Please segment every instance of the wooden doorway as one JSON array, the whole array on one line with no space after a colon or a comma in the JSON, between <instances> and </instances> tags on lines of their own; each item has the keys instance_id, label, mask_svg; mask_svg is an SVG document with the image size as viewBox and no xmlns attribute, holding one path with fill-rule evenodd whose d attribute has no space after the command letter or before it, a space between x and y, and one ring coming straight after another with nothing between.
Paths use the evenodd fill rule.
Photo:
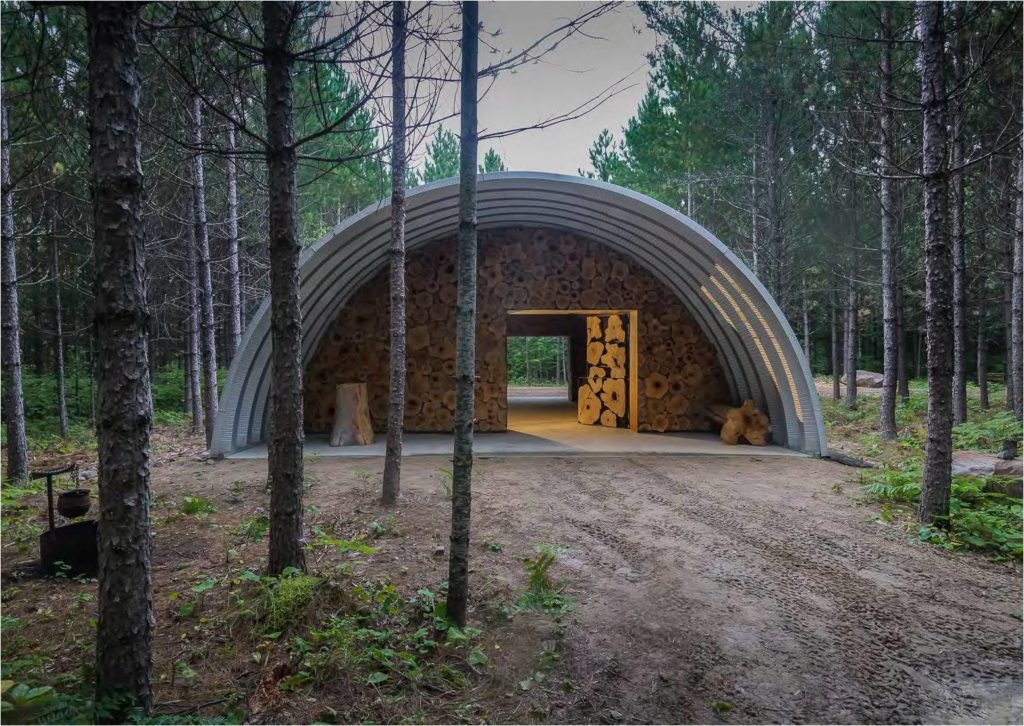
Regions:
<instances>
[{"instance_id":1,"label":"wooden doorway","mask_svg":"<svg viewBox=\"0 0 1024 726\"><path fill-rule=\"evenodd\" d=\"M590 366L587 361L587 345L596 341L588 339L588 317L605 321L602 326L606 326L609 318L618 318L624 333L625 363L624 383L626 403L622 428L637 432L639 421L638 351L638 312L634 309L602 309L556 310L539 309L535 310L509 310L507 328L509 336L528 334L566 334L570 340L570 365L569 398L577 404L582 385L590 385L588 378ZM600 425L600 411L595 424ZM606 330L602 327L602 337Z\"/></svg>"}]
</instances>

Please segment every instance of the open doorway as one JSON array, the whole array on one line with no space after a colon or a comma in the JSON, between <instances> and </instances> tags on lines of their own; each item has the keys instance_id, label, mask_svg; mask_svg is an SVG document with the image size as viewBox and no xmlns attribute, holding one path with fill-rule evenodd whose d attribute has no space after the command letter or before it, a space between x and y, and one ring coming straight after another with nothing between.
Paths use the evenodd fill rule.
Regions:
<instances>
[{"instance_id":1,"label":"open doorway","mask_svg":"<svg viewBox=\"0 0 1024 726\"><path fill-rule=\"evenodd\" d=\"M506 326L507 429L535 435L588 425L637 430L636 310L518 310L508 312ZM619 408L617 418L607 413L609 395L603 388L614 389ZM595 329L603 341L610 320L617 324L619 337L612 336L608 342L595 343ZM619 358L613 365L603 353L618 348ZM603 350L595 356L595 344ZM619 380L603 382L605 376Z\"/></svg>"}]
</instances>

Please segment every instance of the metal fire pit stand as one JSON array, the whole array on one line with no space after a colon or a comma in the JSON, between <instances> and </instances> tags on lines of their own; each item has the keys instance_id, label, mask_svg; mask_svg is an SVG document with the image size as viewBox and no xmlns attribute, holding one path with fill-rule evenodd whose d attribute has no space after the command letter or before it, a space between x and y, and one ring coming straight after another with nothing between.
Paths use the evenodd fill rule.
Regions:
<instances>
[{"instance_id":1,"label":"metal fire pit stand","mask_svg":"<svg viewBox=\"0 0 1024 726\"><path fill-rule=\"evenodd\" d=\"M58 569L67 575L94 575L98 566L98 532L96 520L86 520L60 526L56 526L53 481L55 477L66 474L72 474L76 485L78 477L78 465L73 463L69 465L31 472L31 480L46 479L47 493L47 508L49 529L40 535L40 564L43 571L49 574L59 574ZM59 569L57 563L63 563Z\"/></svg>"}]
</instances>

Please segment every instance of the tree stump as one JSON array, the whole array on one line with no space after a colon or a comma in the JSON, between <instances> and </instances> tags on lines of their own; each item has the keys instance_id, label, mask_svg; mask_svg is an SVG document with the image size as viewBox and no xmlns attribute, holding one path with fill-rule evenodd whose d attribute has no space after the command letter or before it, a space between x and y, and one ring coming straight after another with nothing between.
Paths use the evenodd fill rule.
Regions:
<instances>
[{"instance_id":1,"label":"tree stump","mask_svg":"<svg viewBox=\"0 0 1024 726\"><path fill-rule=\"evenodd\" d=\"M336 392L335 417L330 442L330 446L361 445L371 444L374 439L368 404L367 387L365 383L337 384Z\"/></svg>"}]
</instances>

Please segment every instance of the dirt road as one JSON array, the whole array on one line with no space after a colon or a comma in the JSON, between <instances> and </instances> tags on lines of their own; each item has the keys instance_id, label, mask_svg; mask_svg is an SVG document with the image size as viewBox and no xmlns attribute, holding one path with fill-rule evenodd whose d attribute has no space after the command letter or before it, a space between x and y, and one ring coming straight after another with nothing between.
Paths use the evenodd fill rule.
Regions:
<instances>
[{"instance_id":1,"label":"dirt road","mask_svg":"<svg viewBox=\"0 0 1024 726\"><path fill-rule=\"evenodd\" d=\"M1021 574L1015 569L908 543L889 527L871 522L871 510L830 488L849 471L822 461L693 457L537 462L529 474L488 461L480 506L486 519L499 518L510 528L569 547L565 561L580 601L579 621L568 641L571 670L586 682L566 703L562 718L576 721L1021 722Z\"/></svg>"},{"instance_id":2,"label":"dirt road","mask_svg":"<svg viewBox=\"0 0 1024 726\"><path fill-rule=\"evenodd\" d=\"M890 524L876 522L877 508L860 502L855 470L820 460L770 457L648 457L479 459L474 468L471 619L487 628L489 609L514 600L526 585L520 558L541 542L563 548L551 573L577 603L557 641L560 659L548 681L525 693L518 684L537 670L558 629L549 619L521 616L490 629L491 680L471 697L476 719L498 722L642 722L693 723L788 722L1021 723L1021 574L1019 564L992 564L975 555L955 555L916 542ZM158 673L173 671L189 621L178 619L176 596L210 573L237 566L259 570L265 561L266 542L246 542L236 534L238 523L267 507L264 460L199 462L188 456L155 467L154 581L161 638L156 647ZM442 494L437 467L449 465L443 458L415 457L403 464L402 502L394 514L396 535L373 541L379 553L359 560L355 577L390 577L404 594L445 580L448 563L436 550L447 545L450 504ZM381 460L307 459L307 528L328 524L341 536L362 532L384 515L376 505ZM202 680L250 683L255 677L247 653L211 648L190 663ZM309 722L334 696L330 691L289 699L263 721ZM5 612L32 623L39 598L49 596L46 581L25 584L25 602L7 602ZM182 517L178 506L186 492L216 501L217 511L206 518ZM162 679L157 694L162 702L185 697ZM86 609L77 615L82 631L91 630ZM340 695L334 707L356 707Z\"/></svg>"},{"instance_id":3,"label":"dirt road","mask_svg":"<svg viewBox=\"0 0 1024 726\"><path fill-rule=\"evenodd\" d=\"M524 577L517 557L541 542L565 547L553 572L578 602L564 641L563 664L573 688L554 697L543 720L574 722L1021 722L1021 575L1019 565L989 563L975 555L955 555L915 542L891 525L874 521L878 510L861 502L854 470L817 459L696 457L493 459L477 461L474 472L474 582L521 589ZM439 496L436 469L443 459L415 458L405 464L400 521L406 540L389 559L408 559L408 551L422 553L447 539L448 503ZM310 493L321 507L348 497L351 464L325 457L309 467L320 482ZM445 563L422 556L416 566L418 577L444 579ZM502 554L490 552L484 542L501 543ZM234 461L215 465L230 477ZM379 473L379 461L364 467Z\"/></svg>"}]
</instances>

